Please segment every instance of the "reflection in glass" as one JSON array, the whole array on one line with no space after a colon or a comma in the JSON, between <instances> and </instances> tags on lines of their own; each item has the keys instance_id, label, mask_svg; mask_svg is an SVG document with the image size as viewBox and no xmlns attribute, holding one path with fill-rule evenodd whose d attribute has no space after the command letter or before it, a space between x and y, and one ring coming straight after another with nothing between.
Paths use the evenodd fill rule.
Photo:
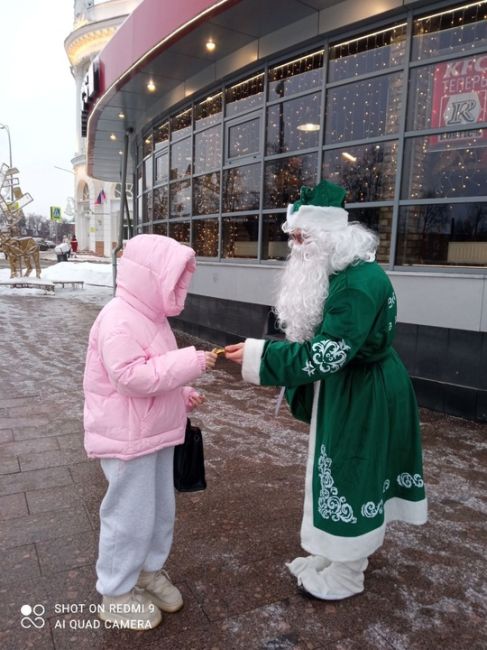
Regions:
<instances>
[{"instance_id":1,"label":"reflection in glass","mask_svg":"<svg viewBox=\"0 0 487 650\"><path fill-rule=\"evenodd\" d=\"M258 250L258 216L248 216L246 217L222 218L222 257L227 258L257 258Z\"/></svg>"},{"instance_id":2,"label":"reflection in glass","mask_svg":"<svg viewBox=\"0 0 487 650\"><path fill-rule=\"evenodd\" d=\"M376 260L380 263L389 263L390 247L392 227L392 217L393 207L376 207L374 208L361 208L348 210L349 214L349 222L354 221L358 221L372 230L379 234L379 245L376 252Z\"/></svg>"},{"instance_id":3,"label":"reflection in glass","mask_svg":"<svg viewBox=\"0 0 487 650\"><path fill-rule=\"evenodd\" d=\"M404 63L404 59L406 39L406 23L360 36L356 38L332 45L329 52L329 81L331 82L370 73Z\"/></svg>"},{"instance_id":4,"label":"reflection in glass","mask_svg":"<svg viewBox=\"0 0 487 650\"><path fill-rule=\"evenodd\" d=\"M410 139L406 140L403 173L402 199L476 196L485 195L487 184L487 144L485 138L486 133L482 130L453 132Z\"/></svg>"},{"instance_id":5,"label":"reflection in glass","mask_svg":"<svg viewBox=\"0 0 487 650\"><path fill-rule=\"evenodd\" d=\"M350 147L325 151L322 174L323 178L340 185L347 189L346 201L350 203L371 201L392 200L394 195L398 143L394 141Z\"/></svg>"},{"instance_id":6,"label":"reflection in glass","mask_svg":"<svg viewBox=\"0 0 487 650\"><path fill-rule=\"evenodd\" d=\"M169 122L167 121L155 128L154 133L154 142L155 152L162 148L168 143L169 139Z\"/></svg>"},{"instance_id":7,"label":"reflection in glass","mask_svg":"<svg viewBox=\"0 0 487 650\"><path fill-rule=\"evenodd\" d=\"M221 162L221 127L217 126L203 131L195 135L194 142L194 173L199 174L208 171L220 168Z\"/></svg>"},{"instance_id":8,"label":"reflection in glass","mask_svg":"<svg viewBox=\"0 0 487 650\"><path fill-rule=\"evenodd\" d=\"M250 78L228 87L225 91L225 112L226 116L235 115L243 111L258 107L263 104L264 90L264 73L260 73Z\"/></svg>"},{"instance_id":9,"label":"reflection in glass","mask_svg":"<svg viewBox=\"0 0 487 650\"><path fill-rule=\"evenodd\" d=\"M183 178L191 174L191 138L187 138L176 143L171 146L171 165L170 176L171 180Z\"/></svg>"},{"instance_id":10,"label":"reflection in glass","mask_svg":"<svg viewBox=\"0 0 487 650\"><path fill-rule=\"evenodd\" d=\"M402 74L392 74L334 88L328 91L326 106L326 144L352 140L356 140L396 133L398 129L399 111L402 94Z\"/></svg>"},{"instance_id":11,"label":"reflection in glass","mask_svg":"<svg viewBox=\"0 0 487 650\"><path fill-rule=\"evenodd\" d=\"M159 235L167 236L167 223L163 222L165 223L153 223L152 232Z\"/></svg>"},{"instance_id":12,"label":"reflection in glass","mask_svg":"<svg viewBox=\"0 0 487 650\"><path fill-rule=\"evenodd\" d=\"M185 217L189 217L191 213L191 181L189 180L172 183L170 186L170 218Z\"/></svg>"},{"instance_id":13,"label":"reflection in glass","mask_svg":"<svg viewBox=\"0 0 487 650\"><path fill-rule=\"evenodd\" d=\"M192 109L188 108L172 118L170 122L171 126L171 140L178 139L187 135L191 132L191 126L192 122L191 118L192 114Z\"/></svg>"},{"instance_id":14,"label":"reflection in glass","mask_svg":"<svg viewBox=\"0 0 487 650\"><path fill-rule=\"evenodd\" d=\"M193 241L192 246L198 256L211 257L218 257L219 226L218 219L205 219L203 220L195 220L192 225L193 229Z\"/></svg>"},{"instance_id":15,"label":"reflection in glass","mask_svg":"<svg viewBox=\"0 0 487 650\"><path fill-rule=\"evenodd\" d=\"M168 214L168 195L169 193L167 184L166 186L159 187L154 190L153 194L154 206L153 204L154 215L154 219L157 220L167 218Z\"/></svg>"},{"instance_id":16,"label":"reflection in glass","mask_svg":"<svg viewBox=\"0 0 487 650\"><path fill-rule=\"evenodd\" d=\"M313 186L316 184L317 168L317 153L310 154L271 161L265 163L264 194L264 208L282 208L295 201L299 198L299 190L302 185L308 185Z\"/></svg>"},{"instance_id":17,"label":"reflection in glass","mask_svg":"<svg viewBox=\"0 0 487 650\"><path fill-rule=\"evenodd\" d=\"M420 60L444 54L459 52L466 52L475 48L487 45L487 4L484 0L479 2L469 2L459 7L443 11L429 12L426 16L416 19L413 24L412 60Z\"/></svg>"},{"instance_id":18,"label":"reflection in glass","mask_svg":"<svg viewBox=\"0 0 487 650\"><path fill-rule=\"evenodd\" d=\"M189 244L190 240L190 222L183 222L179 223L169 223L169 236L179 242L185 244Z\"/></svg>"},{"instance_id":19,"label":"reflection in glass","mask_svg":"<svg viewBox=\"0 0 487 650\"><path fill-rule=\"evenodd\" d=\"M410 74L407 130L434 128L473 126L477 123L487 120L487 107L484 100L487 83L487 57L481 55L461 59L457 59L412 69Z\"/></svg>"},{"instance_id":20,"label":"reflection in glass","mask_svg":"<svg viewBox=\"0 0 487 650\"><path fill-rule=\"evenodd\" d=\"M209 97L196 105L194 114L195 128L198 129L218 123L221 119L222 107L222 94L221 92L213 96Z\"/></svg>"},{"instance_id":21,"label":"reflection in glass","mask_svg":"<svg viewBox=\"0 0 487 650\"><path fill-rule=\"evenodd\" d=\"M143 153L143 157L147 156L153 152L153 138L152 134L147 134L144 138L142 145Z\"/></svg>"},{"instance_id":22,"label":"reflection in glass","mask_svg":"<svg viewBox=\"0 0 487 650\"><path fill-rule=\"evenodd\" d=\"M233 159L259 153L260 149L260 117L228 127L227 147L226 159Z\"/></svg>"},{"instance_id":23,"label":"reflection in glass","mask_svg":"<svg viewBox=\"0 0 487 650\"><path fill-rule=\"evenodd\" d=\"M152 220L152 192L147 192L142 195L142 217L141 222L145 223Z\"/></svg>"},{"instance_id":24,"label":"reflection in glass","mask_svg":"<svg viewBox=\"0 0 487 650\"><path fill-rule=\"evenodd\" d=\"M262 259L267 260L285 260L289 254L288 237L282 230L282 225L286 218L286 214L279 214L273 215L267 214L263 216L262 239Z\"/></svg>"},{"instance_id":25,"label":"reflection in glass","mask_svg":"<svg viewBox=\"0 0 487 650\"><path fill-rule=\"evenodd\" d=\"M155 180L156 184L163 183L168 181L169 169L168 171L169 160L168 153L165 153L155 158Z\"/></svg>"},{"instance_id":26,"label":"reflection in glass","mask_svg":"<svg viewBox=\"0 0 487 650\"><path fill-rule=\"evenodd\" d=\"M396 264L401 265L427 264L434 265L487 266L487 204L483 203L471 204L439 204L402 207L400 211Z\"/></svg>"},{"instance_id":27,"label":"reflection in glass","mask_svg":"<svg viewBox=\"0 0 487 650\"><path fill-rule=\"evenodd\" d=\"M144 188L147 189L151 188L153 184L153 159L154 158L150 157L145 160L143 164L144 170Z\"/></svg>"},{"instance_id":28,"label":"reflection in glass","mask_svg":"<svg viewBox=\"0 0 487 650\"><path fill-rule=\"evenodd\" d=\"M220 212L220 172L215 172L193 179L193 215L202 215L215 214Z\"/></svg>"},{"instance_id":29,"label":"reflection in glass","mask_svg":"<svg viewBox=\"0 0 487 650\"><path fill-rule=\"evenodd\" d=\"M256 210L259 208L261 164L257 163L251 165L243 166L223 171L223 213L247 210Z\"/></svg>"},{"instance_id":30,"label":"reflection in glass","mask_svg":"<svg viewBox=\"0 0 487 650\"><path fill-rule=\"evenodd\" d=\"M318 146L320 134L320 115L321 93L315 93L301 98L275 104L267 109L266 144L266 154L270 155L314 147Z\"/></svg>"},{"instance_id":31,"label":"reflection in glass","mask_svg":"<svg viewBox=\"0 0 487 650\"><path fill-rule=\"evenodd\" d=\"M269 71L269 100L271 100L305 91L310 89L319 88L322 82L322 72L324 53L324 49L304 56L299 57L273 67Z\"/></svg>"}]
</instances>

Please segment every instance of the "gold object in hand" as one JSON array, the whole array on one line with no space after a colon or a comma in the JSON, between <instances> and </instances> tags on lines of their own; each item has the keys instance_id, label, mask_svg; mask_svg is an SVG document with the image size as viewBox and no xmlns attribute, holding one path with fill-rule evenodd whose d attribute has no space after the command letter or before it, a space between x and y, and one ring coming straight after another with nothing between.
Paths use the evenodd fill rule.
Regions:
<instances>
[{"instance_id":1,"label":"gold object in hand","mask_svg":"<svg viewBox=\"0 0 487 650\"><path fill-rule=\"evenodd\" d=\"M218 356L225 354L225 349L221 347L216 347L212 349L212 353L216 354Z\"/></svg>"}]
</instances>

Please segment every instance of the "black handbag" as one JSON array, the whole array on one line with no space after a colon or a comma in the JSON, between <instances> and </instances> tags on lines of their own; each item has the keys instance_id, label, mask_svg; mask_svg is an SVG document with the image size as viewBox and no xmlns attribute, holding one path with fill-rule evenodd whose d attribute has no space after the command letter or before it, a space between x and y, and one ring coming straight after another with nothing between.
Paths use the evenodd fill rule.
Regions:
<instances>
[{"instance_id":1,"label":"black handbag","mask_svg":"<svg viewBox=\"0 0 487 650\"><path fill-rule=\"evenodd\" d=\"M189 492L202 490L206 489L203 444L202 432L200 428L192 425L188 417L186 426L185 439L182 444L175 446L174 451L174 485L177 490L181 492Z\"/></svg>"}]
</instances>

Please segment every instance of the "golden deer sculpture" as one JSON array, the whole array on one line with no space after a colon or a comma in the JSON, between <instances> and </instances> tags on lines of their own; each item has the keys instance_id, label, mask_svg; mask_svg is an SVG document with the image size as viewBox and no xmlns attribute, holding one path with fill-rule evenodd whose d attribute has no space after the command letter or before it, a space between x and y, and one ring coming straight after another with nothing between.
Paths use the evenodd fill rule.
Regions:
<instances>
[{"instance_id":1,"label":"golden deer sculpture","mask_svg":"<svg viewBox=\"0 0 487 650\"><path fill-rule=\"evenodd\" d=\"M4 252L8 260L11 273L10 277L14 278L21 275L20 271L22 259L24 259L26 268L24 276L29 276L33 269L33 264L35 265L37 279L41 277L41 271L39 250L35 240L30 237L13 237L7 232L0 233L0 251ZM18 264L20 268L17 268Z\"/></svg>"}]
</instances>

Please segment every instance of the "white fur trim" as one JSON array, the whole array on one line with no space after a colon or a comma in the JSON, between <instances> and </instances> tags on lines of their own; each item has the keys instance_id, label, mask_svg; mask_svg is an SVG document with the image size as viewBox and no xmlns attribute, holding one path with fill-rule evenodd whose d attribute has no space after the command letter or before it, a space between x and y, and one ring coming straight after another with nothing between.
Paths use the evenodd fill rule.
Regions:
<instances>
[{"instance_id":1,"label":"white fur trim","mask_svg":"<svg viewBox=\"0 0 487 650\"><path fill-rule=\"evenodd\" d=\"M292 212L292 203L287 210L287 226L290 230L309 227L331 232L345 229L348 224L348 212L342 208L329 206L325 207L310 205L301 205L297 212Z\"/></svg>"},{"instance_id":2,"label":"white fur trim","mask_svg":"<svg viewBox=\"0 0 487 650\"><path fill-rule=\"evenodd\" d=\"M244 347L244 351L242 367L242 376L244 380L255 384L260 385L260 364L264 346L266 340L248 338L245 342Z\"/></svg>"}]
</instances>

